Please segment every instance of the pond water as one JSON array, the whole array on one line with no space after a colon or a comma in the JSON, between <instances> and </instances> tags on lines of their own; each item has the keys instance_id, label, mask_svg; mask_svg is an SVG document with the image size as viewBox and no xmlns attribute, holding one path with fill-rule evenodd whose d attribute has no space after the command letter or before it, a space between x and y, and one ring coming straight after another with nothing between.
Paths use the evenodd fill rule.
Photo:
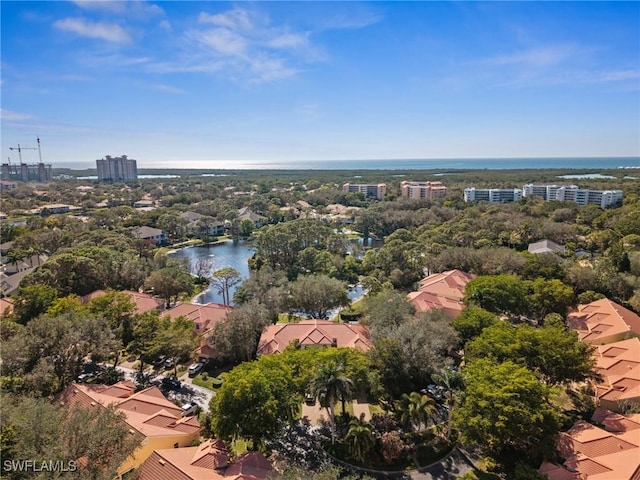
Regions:
<instances>
[{"instance_id":1,"label":"pond water","mask_svg":"<svg viewBox=\"0 0 640 480\"><path fill-rule=\"evenodd\" d=\"M240 241L235 243L231 240L222 243L206 246L199 246L180 249L170 255L175 258L187 258L193 274L195 269L196 264L199 259L209 259L212 263L212 272L223 268L230 267L238 271L244 281L249 275L248 259L254 254L254 248L245 241ZM218 294L215 290L209 288L196 298L196 303L208 303L212 302L223 303L222 295ZM230 292L231 298L235 291L234 287Z\"/></svg>"},{"instance_id":2,"label":"pond water","mask_svg":"<svg viewBox=\"0 0 640 480\"><path fill-rule=\"evenodd\" d=\"M205 246L188 247L170 253L171 257L188 259L191 272L195 273L196 265L199 259L209 259L212 263L212 272L223 268L230 267L238 271L243 280L249 277L250 273L248 262L255 250L252 245L242 240L234 243L231 239L221 243ZM355 255L360 259L367 248L379 248L382 244L381 240L369 239L365 244L361 238L352 241L349 249L350 253ZM195 302L204 304L212 302L223 303L222 295L212 288L208 288L196 298ZM356 298L362 294L361 286L355 286L348 291L350 299ZM236 289L234 288L229 291L232 298Z\"/></svg>"}]
</instances>

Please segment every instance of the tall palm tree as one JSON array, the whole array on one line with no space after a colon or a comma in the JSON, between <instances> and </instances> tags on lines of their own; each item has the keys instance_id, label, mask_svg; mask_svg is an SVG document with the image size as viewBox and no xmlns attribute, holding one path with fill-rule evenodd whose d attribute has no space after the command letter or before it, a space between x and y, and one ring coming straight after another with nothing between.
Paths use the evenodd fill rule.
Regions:
<instances>
[{"instance_id":1,"label":"tall palm tree","mask_svg":"<svg viewBox=\"0 0 640 480\"><path fill-rule=\"evenodd\" d=\"M375 443L373 435L373 427L369 424L364 422L363 416L359 419L354 419L350 422L348 431L345 437L347 444L352 455L361 462L363 462L367 454L373 447Z\"/></svg>"},{"instance_id":2,"label":"tall palm tree","mask_svg":"<svg viewBox=\"0 0 640 480\"><path fill-rule=\"evenodd\" d=\"M338 364L332 362L321 366L312 381L311 386L311 392L318 400L321 406L326 409L331 426L332 442L335 440L335 424L334 407L339 399L342 403L343 414L346 413L345 404L346 399L351 397L353 384L352 380L343 375L344 365Z\"/></svg>"},{"instance_id":3,"label":"tall palm tree","mask_svg":"<svg viewBox=\"0 0 640 480\"><path fill-rule=\"evenodd\" d=\"M418 432L422 431L423 427L426 427L430 419L436 411L435 401L431 398L418 392L413 392L410 394L403 394L400 401L398 408L401 423L411 427L413 431Z\"/></svg>"},{"instance_id":4,"label":"tall palm tree","mask_svg":"<svg viewBox=\"0 0 640 480\"><path fill-rule=\"evenodd\" d=\"M446 404L448 408L447 417L447 423L446 436L447 442L450 438L452 427L452 416L455 400L456 392L460 390L463 386L463 379L459 372L456 371L449 368L445 368L438 374L434 374L434 380L444 387L444 396Z\"/></svg>"}]
</instances>

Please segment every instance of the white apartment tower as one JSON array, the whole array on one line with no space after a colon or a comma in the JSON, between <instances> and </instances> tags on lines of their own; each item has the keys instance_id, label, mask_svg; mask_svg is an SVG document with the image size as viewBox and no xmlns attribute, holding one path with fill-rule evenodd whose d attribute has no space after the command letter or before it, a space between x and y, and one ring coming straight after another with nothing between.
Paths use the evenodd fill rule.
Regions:
<instances>
[{"instance_id":1,"label":"white apartment tower","mask_svg":"<svg viewBox=\"0 0 640 480\"><path fill-rule=\"evenodd\" d=\"M122 155L121 157L112 157L108 155L105 158L96 160L97 171L98 175L98 180L111 183L127 183L137 181L138 176L137 171L137 164L136 160L128 159L126 155Z\"/></svg>"}]
</instances>

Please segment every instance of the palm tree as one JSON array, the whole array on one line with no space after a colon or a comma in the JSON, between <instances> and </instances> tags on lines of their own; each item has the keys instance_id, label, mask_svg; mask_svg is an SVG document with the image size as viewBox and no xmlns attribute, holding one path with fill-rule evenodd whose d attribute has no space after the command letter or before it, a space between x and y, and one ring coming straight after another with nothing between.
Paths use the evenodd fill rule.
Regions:
<instances>
[{"instance_id":1,"label":"palm tree","mask_svg":"<svg viewBox=\"0 0 640 480\"><path fill-rule=\"evenodd\" d=\"M403 394L400 401L398 408L401 423L405 425L410 426L412 430L419 433L428 423L429 419L436 412L435 401L428 396L417 392L413 392L410 394Z\"/></svg>"},{"instance_id":2,"label":"palm tree","mask_svg":"<svg viewBox=\"0 0 640 480\"><path fill-rule=\"evenodd\" d=\"M345 438L351 453L358 461L363 462L367 454L373 447L375 443L373 435L373 427L369 424L364 422L364 413L359 420L355 418L349 423L349 428Z\"/></svg>"},{"instance_id":3,"label":"palm tree","mask_svg":"<svg viewBox=\"0 0 640 480\"><path fill-rule=\"evenodd\" d=\"M321 366L318 372L312 381L311 388L311 392L318 400L321 406L326 409L331 426L332 442L335 442L335 428L334 407L339 399L342 403L343 414L346 413L345 404L346 399L351 397L353 381L342 374L344 366L333 362Z\"/></svg>"},{"instance_id":4,"label":"palm tree","mask_svg":"<svg viewBox=\"0 0 640 480\"><path fill-rule=\"evenodd\" d=\"M447 417L447 423L446 436L447 442L450 438L452 427L452 415L455 402L455 393L462 388L463 382L462 376L456 371L449 368L445 368L438 374L434 374L434 380L444 387L445 391L444 392L445 401L448 408Z\"/></svg>"}]
</instances>

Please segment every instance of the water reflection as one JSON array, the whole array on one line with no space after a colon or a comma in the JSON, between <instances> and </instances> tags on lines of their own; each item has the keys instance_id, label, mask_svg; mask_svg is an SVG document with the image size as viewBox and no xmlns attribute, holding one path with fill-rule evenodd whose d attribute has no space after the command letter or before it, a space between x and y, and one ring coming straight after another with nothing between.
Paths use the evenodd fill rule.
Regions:
<instances>
[{"instance_id":1,"label":"water reflection","mask_svg":"<svg viewBox=\"0 0 640 480\"><path fill-rule=\"evenodd\" d=\"M249 270L248 261L254 252L254 248L245 241L240 241L236 243L230 240L222 243L212 245L191 247L179 250L171 254L174 258L187 258L192 272L195 273L196 265L199 259L206 259L212 262L212 272L223 268L230 267L238 271L243 280L249 277ZM207 303L212 302L223 303L223 296L210 288L205 291L196 299L198 303ZM234 287L230 292L231 298L235 291Z\"/></svg>"}]
</instances>

